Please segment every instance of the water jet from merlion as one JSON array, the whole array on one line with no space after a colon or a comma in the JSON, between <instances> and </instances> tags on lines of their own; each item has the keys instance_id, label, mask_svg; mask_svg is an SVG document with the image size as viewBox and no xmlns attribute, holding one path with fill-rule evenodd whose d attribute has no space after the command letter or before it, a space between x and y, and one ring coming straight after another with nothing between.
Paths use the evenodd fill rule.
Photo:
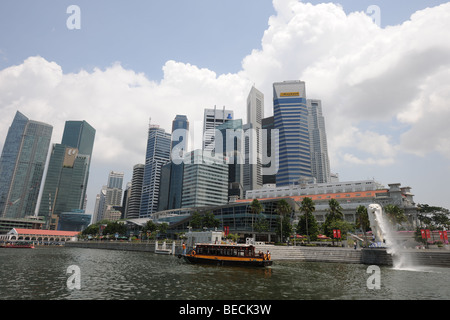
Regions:
<instances>
[{"instance_id":1,"label":"water jet from merlion","mask_svg":"<svg viewBox=\"0 0 450 320\"><path fill-rule=\"evenodd\" d=\"M397 233L388 218L383 212L383 208L378 204L370 204L368 208L368 213L370 224L374 238L375 246L378 247L386 247L386 252L392 256L393 263L393 267L397 269L413 269L414 266L405 253L397 240Z\"/></svg>"}]
</instances>

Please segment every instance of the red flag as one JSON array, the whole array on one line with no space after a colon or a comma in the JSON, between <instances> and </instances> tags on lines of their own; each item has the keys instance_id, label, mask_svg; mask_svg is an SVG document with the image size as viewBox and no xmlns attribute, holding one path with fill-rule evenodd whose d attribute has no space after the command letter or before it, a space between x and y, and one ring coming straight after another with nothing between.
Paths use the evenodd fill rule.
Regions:
<instances>
[{"instance_id":1,"label":"red flag","mask_svg":"<svg viewBox=\"0 0 450 320\"><path fill-rule=\"evenodd\" d=\"M428 229L424 230L426 231L426 235L427 239L431 238L430 234L430 230Z\"/></svg>"},{"instance_id":2,"label":"red flag","mask_svg":"<svg viewBox=\"0 0 450 320\"><path fill-rule=\"evenodd\" d=\"M422 239L425 239L426 238L426 234L424 229L421 229L421 233Z\"/></svg>"},{"instance_id":3,"label":"red flag","mask_svg":"<svg viewBox=\"0 0 450 320\"><path fill-rule=\"evenodd\" d=\"M445 241L446 239L448 242L448 236L447 231L443 231L443 235Z\"/></svg>"},{"instance_id":4,"label":"red flag","mask_svg":"<svg viewBox=\"0 0 450 320\"><path fill-rule=\"evenodd\" d=\"M341 234L340 229L337 229L337 237L340 238L341 238Z\"/></svg>"},{"instance_id":5,"label":"red flag","mask_svg":"<svg viewBox=\"0 0 450 320\"><path fill-rule=\"evenodd\" d=\"M444 240L443 231L439 231L439 236L441 240Z\"/></svg>"}]
</instances>

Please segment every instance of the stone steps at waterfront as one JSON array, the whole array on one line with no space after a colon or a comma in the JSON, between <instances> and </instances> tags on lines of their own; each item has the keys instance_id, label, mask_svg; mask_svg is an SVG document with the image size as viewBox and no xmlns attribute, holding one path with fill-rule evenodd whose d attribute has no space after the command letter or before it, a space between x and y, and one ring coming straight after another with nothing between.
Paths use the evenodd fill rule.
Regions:
<instances>
[{"instance_id":1,"label":"stone steps at waterfront","mask_svg":"<svg viewBox=\"0 0 450 320\"><path fill-rule=\"evenodd\" d=\"M276 261L291 260L310 262L327 262L384 265L392 265L393 261L392 256L387 253L385 249L362 249L355 250L351 248L329 247L284 246L264 245L256 245L256 251L266 252L268 249L271 254L272 260ZM425 266L450 267L450 250L406 250L403 252L415 266ZM64 246L71 247L75 247L116 250L140 251L153 252L155 247L154 243L105 242L82 241L80 242L67 242ZM181 254L181 243L177 243L175 255Z\"/></svg>"},{"instance_id":2,"label":"stone steps at waterfront","mask_svg":"<svg viewBox=\"0 0 450 320\"><path fill-rule=\"evenodd\" d=\"M326 262L361 263L362 260L361 255L361 250L356 250L348 248L331 248L313 247L295 246L297 247L289 246L271 246L268 245L264 246L257 246L257 251L260 250L266 252L268 249L273 260L292 260Z\"/></svg>"}]
</instances>

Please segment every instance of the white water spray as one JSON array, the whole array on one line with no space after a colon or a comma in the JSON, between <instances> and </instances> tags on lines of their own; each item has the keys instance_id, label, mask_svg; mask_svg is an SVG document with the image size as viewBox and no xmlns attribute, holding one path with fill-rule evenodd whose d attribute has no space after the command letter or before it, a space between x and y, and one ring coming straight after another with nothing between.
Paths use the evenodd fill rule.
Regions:
<instances>
[{"instance_id":1,"label":"white water spray","mask_svg":"<svg viewBox=\"0 0 450 320\"><path fill-rule=\"evenodd\" d=\"M381 206L377 204L370 204L368 209L368 213L371 227L376 242L381 243L386 247L387 253L391 255L393 259L393 265L395 269L413 269L414 267L411 262L408 258L403 251L403 249L396 239L396 232L388 218L384 214Z\"/></svg>"}]
</instances>

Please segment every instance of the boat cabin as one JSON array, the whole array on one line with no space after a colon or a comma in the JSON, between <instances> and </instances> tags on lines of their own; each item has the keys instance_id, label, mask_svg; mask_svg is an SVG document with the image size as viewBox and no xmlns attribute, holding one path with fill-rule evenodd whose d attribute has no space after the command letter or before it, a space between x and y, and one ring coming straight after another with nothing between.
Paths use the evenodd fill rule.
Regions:
<instances>
[{"instance_id":1,"label":"boat cabin","mask_svg":"<svg viewBox=\"0 0 450 320\"><path fill-rule=\"evenodd\" d=\"M219 244L215 245L209 244L197 244L195 248L196 255L205 255L222 256L245 257L256 257L255 251L255 247L251 245L233 245Z\"/></svg>"}]
</instances>

